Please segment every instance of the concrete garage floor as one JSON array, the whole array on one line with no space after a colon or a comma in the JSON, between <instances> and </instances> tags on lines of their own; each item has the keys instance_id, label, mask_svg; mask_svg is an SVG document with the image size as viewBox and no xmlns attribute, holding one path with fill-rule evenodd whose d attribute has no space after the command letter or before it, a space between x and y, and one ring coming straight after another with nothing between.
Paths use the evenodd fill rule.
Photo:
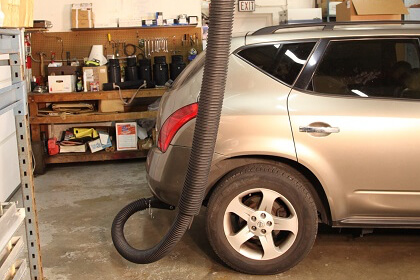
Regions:
<instances>
[{"instance_id":1,"label":"concrete garage floor","mask_svg":"<svg viewBox=\"0 0 420 280\"><path fill-rule=\"evenodd\" d=\"M192 227L170 255L159 262L147 265L136 265L123 260L113 247L110 235L110 227L115 214L128 203L138 198L150 196L146 181L144 160L93 164L60 165L49 168L46 174L36 178L36 197L39 214L44 274L48 280L99 279L148 279L152 280L169 279L288 279L420 279L420 231L382 230L361 238L357 235L359 231L346 230L341 232L324 227L321 228L315 245L308 257L298 266L283 274L272 276L253 276L237 273L225 267L216 257L206 239L204 227L204 211L195 221ZM174 217L174 212L154 210L154 220L147 213L139 214L130 219L127 224L128 239L134 245L145 248L157 242L166 232Z\"/></svg>"}]
</instances>

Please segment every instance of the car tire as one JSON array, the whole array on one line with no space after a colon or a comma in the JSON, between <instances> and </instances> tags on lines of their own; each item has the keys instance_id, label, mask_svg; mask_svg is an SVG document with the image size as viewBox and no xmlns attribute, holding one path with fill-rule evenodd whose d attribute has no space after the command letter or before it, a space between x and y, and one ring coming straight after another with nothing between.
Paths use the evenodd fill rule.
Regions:
<instances>
[{"instance_id":1,"label":"car tire","mask_svg":"<svg viewBox=\"0 0 420 280\"><path fill-rule=\"evenodd\" d=\"M206 224L206 230L209 241L213 249L223 262L232 268L240 272L259 275L267 275L281 273L291 268L300 262L310 251L316 238L318 223L317 211L314 201L306 187L293 174L297 173L287 165L281 164L272 165L268 164L251 164L237 169L229 173L219 182L210 198L207 211Z\"/></svg>"}]
</instances>

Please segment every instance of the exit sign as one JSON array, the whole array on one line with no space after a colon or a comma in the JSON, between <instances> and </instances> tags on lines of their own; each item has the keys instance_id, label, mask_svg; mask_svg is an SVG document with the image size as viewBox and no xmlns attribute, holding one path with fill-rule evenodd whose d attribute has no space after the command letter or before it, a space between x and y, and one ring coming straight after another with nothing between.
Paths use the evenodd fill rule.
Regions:
<instances>
[{"instance_id":1,"label":"exit sign","mask_svg":"<svg viewBox=\"0 0 420 280\"><path fill-rule=\"evenodd\" d=\"M239 12L251 12L255 11L255 1L251 0L253 1L238 0L238 6Z\"/></svg>"}]
</instances>

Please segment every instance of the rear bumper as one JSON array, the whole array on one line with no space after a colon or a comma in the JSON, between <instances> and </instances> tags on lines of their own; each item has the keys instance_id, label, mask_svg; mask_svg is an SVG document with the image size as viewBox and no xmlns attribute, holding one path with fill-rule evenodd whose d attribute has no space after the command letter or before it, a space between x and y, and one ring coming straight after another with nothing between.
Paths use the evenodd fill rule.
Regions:
<instances>
[{"instance_id":1,"label":"rear bumper","mask_svg":"<svg viewBox=\"0 0 420 280\"><path fill-rule=\"evenodd\" d=\"M170 145L167 151L163 154L157 147L153 147L149 152L146 163L147 180L152 193L163 202L173 205L177 205L183 186L186 176L189 158L191 150L190 148Z\"/></svg>"}]
</instances>

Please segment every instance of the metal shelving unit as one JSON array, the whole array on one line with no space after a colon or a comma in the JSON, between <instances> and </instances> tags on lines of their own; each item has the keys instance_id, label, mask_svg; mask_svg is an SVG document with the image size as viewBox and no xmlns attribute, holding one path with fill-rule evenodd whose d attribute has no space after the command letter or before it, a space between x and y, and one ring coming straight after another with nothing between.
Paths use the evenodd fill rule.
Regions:
<instances>
[{"instance_id":1,"label":"metal shelving unit","mask_svg":"<svg viewBox=\"0 0 420 280\"><path fill-rule=\"evenodd\" d=\"M1 214L0 223L6 221L7 225L13 224L20 224L18 219L25 219L25 228L27 240L28 254L28 262L25 260L16 261L19 252L23 245L22 240L14 238L9 239L9 231L2 232L2 223L0 226L0 240L8 240L4 248L0 246L0 253L5 252L8 256L2 264L5 268L1 267L0 272L5 271L10 271L12 277L5 275L0 275L0 279L25 279L42 280L43 278L38 226L38 221L34 191L34 186L32 154L30 140L29 123L27 99L27 93L25 77L25 62L24 33L24 29L0 29L0 55L9 55L10 66L12 73L12 85L4 88L0 88L0 115L13 110L15 118L18 151L22 193L24 210L18 210L14 204L3 205L2 209L7 207L7 211ZM11 263L11 267L5 267ZM26 273L29 271L30 275Z\"/></svg>"}]
</instances>

